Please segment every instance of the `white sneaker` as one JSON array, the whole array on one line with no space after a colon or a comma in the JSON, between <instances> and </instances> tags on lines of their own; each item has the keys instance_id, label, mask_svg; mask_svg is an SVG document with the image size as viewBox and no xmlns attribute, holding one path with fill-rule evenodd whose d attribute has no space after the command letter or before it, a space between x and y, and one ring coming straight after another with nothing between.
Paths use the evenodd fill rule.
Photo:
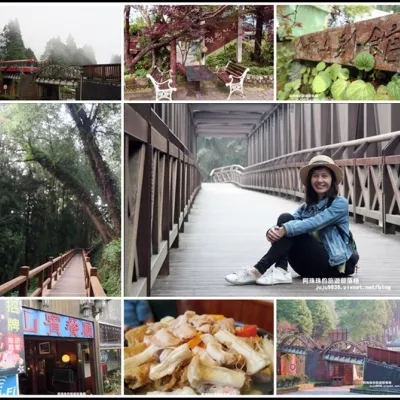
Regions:
<instances>
[{"instance_id":1,"label":"white sneaker","mask_svg":"<svg viewBox=\"0 0 400 400\"><path fill-rule=\"evenodd\" d=\"M232 284L236 285L240 285L255 284L257 280L257 279L250 271L248 267L244 267L246 268L243 268L239 271L234 273L228 274L225 278L226 281Z\"/></svg>"},{"instance_id":2,"label":"white sneaker","mask_svg":"<svg viewBox=\"0 0 400 400\"><path fill-rule=\"evenodd\" d=\"M269 268L261 277L256 280L256 283L260 285L287 284L292 283L292 277L290 272L284 272L281 268L277 268L273 267Z\"/></svg>"}]
</instances>

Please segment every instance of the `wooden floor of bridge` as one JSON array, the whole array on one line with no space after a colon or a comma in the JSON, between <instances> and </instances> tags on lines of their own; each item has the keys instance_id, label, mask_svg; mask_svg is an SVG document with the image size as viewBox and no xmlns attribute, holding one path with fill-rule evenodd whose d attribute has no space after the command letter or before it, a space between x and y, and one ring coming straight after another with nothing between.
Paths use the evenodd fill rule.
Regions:
<instances>
[{"instance_id":1,"label":"wooden floor of bridge","mask_svg":"<svg viewBox=\"0 0 400 400\"><path fill-rule=\"evenodd\" d=\"M289 297L320 296L327 297L400 296L400 270L399 266L400 234L392 235L384 235L380 227L367 224L350 224L360 253L359 271L352 283L341 284L339 288L331 284L303 283L303 279L291 270L294 279L292 284L265 286L253 285L233 286L224 280L224 276L247 265L254 265L266 252L270 246L265 237L266 229L275 224L279 214L294 211L300 203L283 198L254 191L241 189L232 184L220 183L203 183L189 215L189 221L184 224L184 233L180 233L180 248L170 250L170 276L158 276L151 290L151 296L166 297Z\"/></svg>"},{"instance_id":2,"label":"wooden floor of bridge","mask_svg":"<svg viewBox=\"0 0 400 400\"><path fill-rule=\"evenodd\" d=\"M52 289L45 289L43 295L45 297L86 297L85 287L84 270L83 265L82 256L79 252L78 254L74 255L68 264L61 276L58 276L58 280L56 281L53 280Z\"/></svg>"}]
</instances>

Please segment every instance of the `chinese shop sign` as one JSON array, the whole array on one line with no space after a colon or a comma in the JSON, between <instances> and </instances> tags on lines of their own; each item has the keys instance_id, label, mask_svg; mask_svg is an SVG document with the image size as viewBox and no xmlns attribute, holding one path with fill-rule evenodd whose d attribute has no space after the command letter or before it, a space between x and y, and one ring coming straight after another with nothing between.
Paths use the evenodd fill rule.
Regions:
<instances>
[{"instance_id":1,"label":"chinese shop sign","mask_svg":"<svg viewBox=\"0 0 400 400\"><path fill-rule=\"evenodd\" d=\"M3 385L12 381L7 379L5 381L3 378L20 373L25 372L24 348L22 314L22 309L20 300L16 299L2 299L0 302L0 387L3 381ZM10 383L7 388L12 386Z\"/></svg>"},{"instance_id":2,"label":"chinese shop sign","mask_svg":"<svg viewBox=\"0 0 400 400\"><path fill-rule=\"evenodd\" d=\"M71 317L23 307L23 331L24 335L45 336L76 338L94 338L94 326L92 321L83 320Z\"/></svg>"},{"instance_id":3,"label":"chinese shop sign","mask_svg":"<svg viewBox=\"0 0 400 400\"><path fill-rule=\"evenodd\" d=\"M343 27L329 29L319 32L309 34L298 37L295 42L295 59L299 59L315 61L324 61L330 63L337 63L347 65L353 65L353 61L356 55L362 51L368 51L375 59L375 64L374 68L379 70L396 71L400 68L400 14L395 14L385 17L377 18L346 25Z\"/></svg>"}]
</instances>

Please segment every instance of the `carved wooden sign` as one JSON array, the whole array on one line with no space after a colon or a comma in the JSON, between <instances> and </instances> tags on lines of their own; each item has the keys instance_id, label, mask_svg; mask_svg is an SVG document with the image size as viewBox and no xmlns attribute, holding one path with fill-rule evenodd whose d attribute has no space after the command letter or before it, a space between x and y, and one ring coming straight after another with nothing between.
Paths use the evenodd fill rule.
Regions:
<instances>
[{"instance_id":1,"label":"carved wooden sign","mask_svg":"<svg viewBox=\"0 0 400 400\"><path fill-rule=\"evenodd\" d=\"M237 38L238 28L237 20L228 19L227 21L223 22L217 27L209 27L206 32L205 37L205 45L207 49L206 55L210 54L216 50L222 47L226 44Z\"/></svg>"},{"instance_id":2,"label":"carved wooden sign","mask_svg":"<svg viewBox=\"0 0 400 400\"><path fill-rule=\"evenodd\" d=\"M343 27L328 29L324 31L305 35L298 37L295 42L295 58L298 59L316 61L324 61L328 63L336 63L353 66L353 61L357 54L363 51L368 51L375 57L375 64L374 68L379 70L396 71L400 68L400 14L395 14L389 16L371 19L369 20L347 25Z\"/></svg>"}]
</instances>

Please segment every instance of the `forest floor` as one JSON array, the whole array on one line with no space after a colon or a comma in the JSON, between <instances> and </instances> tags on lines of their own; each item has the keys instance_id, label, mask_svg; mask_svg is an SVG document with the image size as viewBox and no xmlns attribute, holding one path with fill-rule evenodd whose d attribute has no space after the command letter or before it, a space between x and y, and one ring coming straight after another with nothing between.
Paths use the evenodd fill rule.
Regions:
<instances>
[{"instance_id":1,"label":"forest floor","mask_svg":"<svg viewBox=\"0 0 400 400\"><path fill-rule=\"evenodd\" d=\"M229 95L229 88L213 81L201 81L200 88L201 97L197 99L194 84L186 82L179 82L177 85L177 91L173 93L172 98L174 100L226 100ZM257 86L248 85L244 84L244 96L242 96L240 92L236 92L231 95L231 100L235 101L240 100L248 101L255 100L274 100L274 90L271 85ZM147 87L133 90L125 90L125 100L155 100L155 89Z\"/></svg>"}]
</instances>

